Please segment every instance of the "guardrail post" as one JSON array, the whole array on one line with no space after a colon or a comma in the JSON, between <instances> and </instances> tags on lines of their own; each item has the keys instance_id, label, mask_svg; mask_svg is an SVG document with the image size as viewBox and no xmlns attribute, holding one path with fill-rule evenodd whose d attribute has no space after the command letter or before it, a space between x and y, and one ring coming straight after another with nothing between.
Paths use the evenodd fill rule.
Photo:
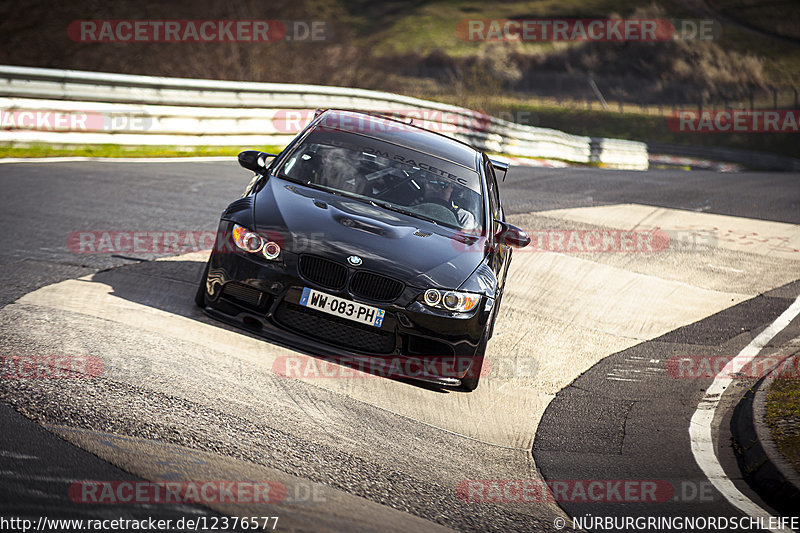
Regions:
<instances>
[{"instance_id":1,"label":"guardrail post","mask_svg":"<svg viewBox=\"0 0 800 533\"><path fill-rule=\"evenodd\" d=\"M593 163L600 163L601 159L602 146L601 145L602 139L598 138L592 137L589 144L590 152L589 161Z\"/></svg>"}]
</instances>

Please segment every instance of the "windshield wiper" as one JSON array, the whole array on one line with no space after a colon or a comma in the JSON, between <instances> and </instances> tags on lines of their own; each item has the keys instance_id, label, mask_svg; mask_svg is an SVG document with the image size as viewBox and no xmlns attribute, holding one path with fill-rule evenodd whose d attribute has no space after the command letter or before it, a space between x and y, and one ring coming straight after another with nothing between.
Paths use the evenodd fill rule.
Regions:
<instances>
[{"instance_id":1,"label":"windshield wiper","mask_svg":"<svg viewBox=\"0 0 800 533\"><path fill-rule=\"evenodd\" d=\"M344 191L316 183L309 180L304 180L288 176L287 174L281 173L278 177L297 184L332 193L333 194L343 195L347 196Z\"/></svg>"},{"instance_id":2,"label":"windshield wiper","mask_svg":"<svg viewBox=\"0 0 800 533\"><path fill-rule=\"evenodd\" d=\"M287 178L287 180L312 188L357 201L368 204L376 205L372 200L366 197L346 191L332 187L315 183L310 181L304 181L291 178Z\"/></svg>"},{"instance_id":3,"label":"windshield wiper","mask_svg":"<svg viewBox=\"0 0 800 533\"><path fill-rule=\"evenodd\" d=\"M372 200L370 202L374 205L385 209L403 214L424 220L433 223L437 225L442 225L436 220L425 216L418 213L400 208L394 205L387 202L383 202Z\"/></svg>"},{"instance_id":4,"label":"windshield wiper","mask_svg":"<svg viewBox=\"0 0 800 533\"><path fill-rule=\"evenodd\" d=\"M303 185L320 190L334 194L339 195L347 195L342 191L335 188L315 183L309 180L310 181L301 182Z\"/></svg>"}]
</instances>

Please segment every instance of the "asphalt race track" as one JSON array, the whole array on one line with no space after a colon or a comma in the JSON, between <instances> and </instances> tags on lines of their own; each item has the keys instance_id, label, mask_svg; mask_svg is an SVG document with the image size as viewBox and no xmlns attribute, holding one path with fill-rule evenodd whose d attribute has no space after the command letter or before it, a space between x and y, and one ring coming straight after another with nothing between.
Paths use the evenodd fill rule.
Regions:
<instances>
[{"instance_id":1,"label":"asphalt race track","mask_svg":"<svg viewBox=\"0 0 800 533\"><path fill-rule=\"evenodd\" d=\"M0 469L3 516L64 518L278 516L277 531L570 531L575 516L745 516L707 476L695 459L689 425L714 378L676 375L672 363L681 357L735 357L800 296L800 174L513 168L501 189L510 220L532 233L533 245L514 254L501 313L488 351L489 371L471 395L409 381L387 379L340 367L211 320L192 304L207 252L186 249L170 254L145 249L85 254L67 241L77 232L215 231L220 211L241 193L250 175L231 162L69 162L1 164L0 255L4 282L0 287L0 352L4 358L89 358L100 365L76 377L21 379L4 368L0 388ZM72 485L81 481L271 481L285 486L285 495L271 502L139 503L97 504L76 496ZM728 429L732 410L757 379L742 377L718 397L709 440L727 479L746 499L775 514L741 478ZM576 485L618 480L657 489L655 501L642 494L585 502L572 492ZM762 355L783 356L800 351L800 320L795 317L762 348ZM570 483L570 494L555 500L539 495L520 503L508 488L542 481ZM501 486L501 497L487 488Z\"/></svg>"}]
</instances>

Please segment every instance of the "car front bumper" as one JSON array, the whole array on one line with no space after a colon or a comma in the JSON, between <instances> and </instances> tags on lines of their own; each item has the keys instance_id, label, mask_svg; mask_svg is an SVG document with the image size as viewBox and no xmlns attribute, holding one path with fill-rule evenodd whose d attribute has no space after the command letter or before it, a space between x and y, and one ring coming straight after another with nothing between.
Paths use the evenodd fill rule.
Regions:
<instances>
[{"instance_id":1,"label":"car front bumper","mask_svg":"<svg viewBox=\"0 0 800 533\"><path fill-rule=\"evenodd\" d=\"M434 361L433 365L410 367L418 370L408 377L452 385L476 372L474 362L476 356L482 356L482 344L494 301L485 297L472 313L452 313L431 309L417 300L425 288L405 286L401 295L392 302L378 302L357 297L350 292L348 283L344 289L333 290L302 277L298 262L299 256L283 250L277 261L270 261L256 255L236 250L214 251L211 256L206 281L206 311L210 316L316 356L333 357L344 362L355 360L362 369L366 360L370 369L382 368L381 364L408 369L407 360ZM386 313L380 327L362 324L300 305L300 297L305 286L336 297L383 309ZM358 269L348 267L348 279Z\"/></svg>"}]
</instances>

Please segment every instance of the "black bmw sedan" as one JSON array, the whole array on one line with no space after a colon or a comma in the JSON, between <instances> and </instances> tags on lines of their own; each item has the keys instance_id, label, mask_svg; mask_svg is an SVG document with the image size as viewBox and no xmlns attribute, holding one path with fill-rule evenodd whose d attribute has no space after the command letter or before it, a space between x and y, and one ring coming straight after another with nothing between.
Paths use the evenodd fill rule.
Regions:
<instances>
[{"instance_id":1,"label":"black bmw sedan","mask_svg":"<svg viewBox=\"0 0 800 533\"><path fill-rule=\"evenodd\" d=\"M239 154L240 165L256 173L243 197L230 204L221 216L216 242L195 298L208 315L320 356L351 360L368 359L423 360L422 371L410 377L470 391L477 387L484 365L484 354L498 313L513 248L526 246L530 240L522 230L505 222L495 171L505 173L508 167L458 140L389 118L347 111L323 110L278 156L250 150Z\"/></svg>"}]
</instances>

